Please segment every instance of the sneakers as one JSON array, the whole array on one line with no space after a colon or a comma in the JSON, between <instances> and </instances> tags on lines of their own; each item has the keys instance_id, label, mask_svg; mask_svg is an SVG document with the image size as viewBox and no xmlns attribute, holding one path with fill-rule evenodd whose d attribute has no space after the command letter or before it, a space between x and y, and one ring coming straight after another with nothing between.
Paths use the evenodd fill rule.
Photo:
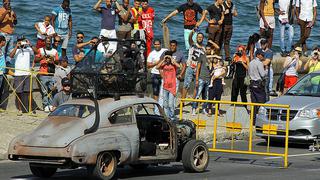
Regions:
<instances>
[{"instance_id":1,"label":"sneakers","mask_svg":"<svg viewBox=\"0 0 320 180\"><path fill-rule=\"evenodd\" d=\"M208 111L207 113L206 109L204 109L202 110L203 114L208 115Z\"/></svg>"},{"instance_id":2,"label":"sneakers","mask_svg":"<svg viewBox=\"0 0 320 180\"><path fill-rule=\"evenodd\" d=\"M196 115L196 109L194 108L193 107L191 112L193 113L191 113L193 117L194 116Z\"/></svg>"},{"instance_id":3,"label":"sneakers","mask_svg":"<svg viewBox=\"0 0 320 180\"><path fill-rule=\"evenodd\" d=\"M23 111L19 110L18 109L17 116L22 116L22 112Z\"/></svg>"},{"instance_id":4,"label":"sneakers","mask_svg":"<svg viewBox=\"0 0 320 180\"><path fill-rule=\"evenodd\" d=\"M44 112L48 113L52 111L53 107L54 106L49 105L44 108Z\"/></svg>"}]
</instances>

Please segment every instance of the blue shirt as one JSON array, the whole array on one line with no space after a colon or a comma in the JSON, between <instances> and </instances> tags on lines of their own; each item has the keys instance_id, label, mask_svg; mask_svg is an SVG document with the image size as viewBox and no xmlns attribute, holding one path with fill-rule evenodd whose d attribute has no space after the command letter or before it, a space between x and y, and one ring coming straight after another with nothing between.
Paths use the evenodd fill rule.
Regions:
<instances>
[{"instance_id":1,"label":"blue shirt","mask_svg":"<svg viewBox=\"0 0 320 180\"><path fill-rule=\"evenodd\" d=\"M111 30L115 30L116 13L115 9L112 6L111 8L101 7L101 12L102 18L101 25L101 29Z\"/></svg>"},{"instance_id":2,"label":"blue shirt","mask_svg":"<svg viewBox=\"0 0 320 180\"><path fill-rule=\"evenodd\" d=\"M2 53L1 49L0 52L0 75L4 74L6 65L4 53Z\"/></svg>"},{"instance_id":3,"label":"blue shirt","mask_svg":"<svg viewBox=\"0 0 320 180\"><path fill-rule=\"evenodd\" d=\"M60 6L56 8L52 11L52 13L55 17L56 15L55 22L55 30L58 35L67 35L69 31L69 20L71 16L71 9L69 8L65 10Z\"/></svg>"}]
</instances>

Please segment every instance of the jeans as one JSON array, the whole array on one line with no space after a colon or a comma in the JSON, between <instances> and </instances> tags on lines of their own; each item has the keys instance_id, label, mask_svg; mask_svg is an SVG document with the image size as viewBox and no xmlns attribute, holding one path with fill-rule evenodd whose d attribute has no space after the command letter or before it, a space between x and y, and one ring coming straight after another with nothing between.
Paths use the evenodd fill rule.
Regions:
<instances>
[{"instance_id":1,"label":"jeans","mask_svg":"<svg viewBox=\"0 0 320 180\"><path fill-rule=\"evenodd\" d=\"M293 25L288 24L290 23L282 24L280 22L280 47L282 52L291 52L293 39L294 33L294 29ZM288 40L286 45L285 43L285 33L287 33L288 37Z\"/></svg>"},{"instance_id":2,"label":"jeans","mask_svg":"<svg viewBox=\"0 0 320 180\"><path fill-rule=\"evenodd\" d=\"M272 66L270 68L269 80L269 84L268 89L269 87L269 92L272 92L273 86L273 78L274 74Z\"/></svg>"},{"instance_id":3,"label":"jeans","mask_svg":"<svg viewBox=\"0 0 320 180\"><path fill-rule=\"evenodd\" d=\"M189 89L190 87L191 82L192 82L195 77L196 68L194 68L194 69L188 66L186 69L184 80L184 87L185 89Z\"/></svg>"},{"instance_id":4,"label":"jeans","mask_svg":"<svg viewBox=\"0 0 320 180\"><path fill-rule=\"evenodd\" d=\"M0 32L0 35L3 35L5 37L6 41L6 45L3 47L2 48L2 52L4 52L6 62L10 61L12 59L9 56L10 53L13 48L13 40L14 42L13 38L14 39L13 35L9 34L3 33Z\"/></svg>"},{"instance_id":5,"label":"jeans","mask_svg":"<svg viewBox=\"0 0 320 180\"><path fill-rule=\"evenodd\" d=\"M174 107L175 96L169 91L164 89L163 92L163 105L165 113L171 120L175 120L176 119L175 114L175 105Z\"/></svg>"},{"instance_id":6,"label":"jeans","mask_svg":"<svg viewBox=\"0 0 320 180\"><path fill-rule=\"evenodd\" d=\"M199 99L202 94L202 99L204 100L208 100L208 94L210 82L210 80L206 81L201 79L199 79L199 84L197 90L196 98L194 99ZM196 102L195 101L192 105L192 108L196 109L198 107L198 103ZM202 108L205 109L206 109L207 105L207 103L203 103Z\"/></svg>"},{"instance_id":7,"label":"jeans","mask_svg":"<svg viewBox=\"0 0 320 180\"><path fill-rule=\"evenodd\" d=\"M41 92L43 100L42 102L43 106L44 107L48 106L52 104L53 94L52 90L54 86L54 82L55 83L52 76L40 76L39 79L41 83Z\"/></svg>"},{"instance_id":8,"label":"jeans","mask_svg":"<svg viewBox=\"0 0 320 180\"><path fill-rule=\"evenodd\" d=\"M188 29L184 29L184 33L185 45L186 50L189 50L190 47L189 42L189 36L192 31L193 30ZM196 39L197 33L194 33L192 38L194 42L195 40L196 42Z\"/></svg>"}]
</instances>

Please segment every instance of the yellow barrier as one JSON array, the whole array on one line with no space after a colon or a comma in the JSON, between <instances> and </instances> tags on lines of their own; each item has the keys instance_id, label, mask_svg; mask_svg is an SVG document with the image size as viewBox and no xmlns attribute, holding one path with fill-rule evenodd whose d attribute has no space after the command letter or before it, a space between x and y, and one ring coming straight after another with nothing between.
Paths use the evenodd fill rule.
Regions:
<instances>
[{"instance_id":1,"label":"yellow barrier","mask_svg":"<svg viewBox=\"0 0 320 180\"><path fill-rule=\"evenodd\" d=\"M35 116L33 113L33 109L36 109L40 107L38 106L33 108L32 106L33 104L33 88L34 78L38 84L38 86L40 85L39 90L44 89L46 94L48 94L48 98L52 99L52 95L53 91L52 89L49 93L39 79L37 75L41 74L42 75L53 75L53 73L41 73L37 71L31 70L18 69L7 67L0 67L0 68L4 68L12 72L9 73L9 74L14 76L14 73L11 71L17 70L31 73L27 77L16 86L18 87L13 87L9 80L6 76L4 76L4 80L5 80L9 87L9 91L11 90L14 95L15 96L22 107L24 111L27 111L29 115ZM16 92L16 89L20 87L22 84L29 76L30 78L30 82L29 91L30 89L28 103L28 109L25 105L20 98ZM1 105L10 98L9 97L9 96L1 102L0 101L0 105Z\"/></svg>"},{"instance_id":2,"label":"yellow barrier","mask_svg":"<svg viewBox=\"0 0 320 180\"><path fill-rule=\"evenodd\" d=\"M288 168L288 151L289 131L290 105L269 104L249 103L222 101L199 100L197 99L180 99L180 120L184 119L183 118L183 105L185 102L204 103L211 103L216 105L214 107L215 111L214 115L213 136L213 142L212 146L209 150L212 152L232 153L239 154L259 155L264 156L275 156L282 157L284 161L284 168ZM253 121L254 123L254 108L261 107L270 108L268 119L269 123L265 125L261 128L254 128ZM286 110L286 125L285 130L278 130L276 125L271 123L271 108L280 108ZM270 136L279 133L277 132L281 132L285 133L285 142L284 153L276 153L270 152ZM226 131L232 133L231 148L227 149L217 148L217 127L221 127L226 128ZM253 144L253 133L254 129L262 131L267 137L267 148L266 152L262 152L254 151L252 146ZM249 128L243 127L241 123L235 122L235 113L237 104L239 106L250 106ZM249 141L247 150L234 150L234 144L235 140L234 138L234 134L242 131L244 128L249 130ZM218 125L219 105L229 105L233 106L234 111L233 112L233 118L232 122L226 122L225 125ZM197 120L194 120L195 124L197 125L197 129L201 128L197 124ZM204 123L199 125L203 127ZM198 120L199 118L199 112L198 114Z\"/></svg>"}]
</instances>

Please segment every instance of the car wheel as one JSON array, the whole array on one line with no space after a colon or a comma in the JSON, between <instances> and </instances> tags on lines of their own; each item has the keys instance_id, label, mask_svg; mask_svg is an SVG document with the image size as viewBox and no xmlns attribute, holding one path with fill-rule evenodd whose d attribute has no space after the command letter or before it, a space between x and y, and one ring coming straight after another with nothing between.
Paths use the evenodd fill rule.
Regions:
<instances>
[{"instance_id":1,"label":"car wheel","mask_svg":"<svg viewBox=\"0 0 320 180\"><path fill-rule=\"evenodd\" d=\"M117 157L111 152L104 152L99 155L95 166L94 167L92 171L92 174L95 178L103 180L108 180L112 179L115 174L117 166Z\"/></svg>"},{"instance_id":2,"label":"car wheel","mask_svg":"<svg viewBox=\"0 0 320 180\"><path fill-rule=\"evenodd\" d=\"M149 164L130 164L130 167L134 169L138 169L139 170L148 168Z\"/></svg>"},{"instance_id":3,"label":"car wheel","mask_svg":"<svg viewBox=\"0 0 320 180\"><path fill-rule=\"evenodd\" d=\"M187 142L183 149L182 156L182 160L184 168L187 172L201 172L205 171L208 165L209 161L209 154L207 146L203 141L197 140L189 140L191 141Z\"/></svg>"},{"instance_id":4,"label":"car wheel","mask_svg":"<svg viewBox=\"0 0 320 180\"><path fill-rule=\"evenodd\" d=\"M39 177L44 178L48 178L52 176L56 173L57 169L58 168L47 167L43 167L43 165L36 164L32 163L29 163L29 166L31 171L33 175Z\"/></svg>"}]
</instances>

